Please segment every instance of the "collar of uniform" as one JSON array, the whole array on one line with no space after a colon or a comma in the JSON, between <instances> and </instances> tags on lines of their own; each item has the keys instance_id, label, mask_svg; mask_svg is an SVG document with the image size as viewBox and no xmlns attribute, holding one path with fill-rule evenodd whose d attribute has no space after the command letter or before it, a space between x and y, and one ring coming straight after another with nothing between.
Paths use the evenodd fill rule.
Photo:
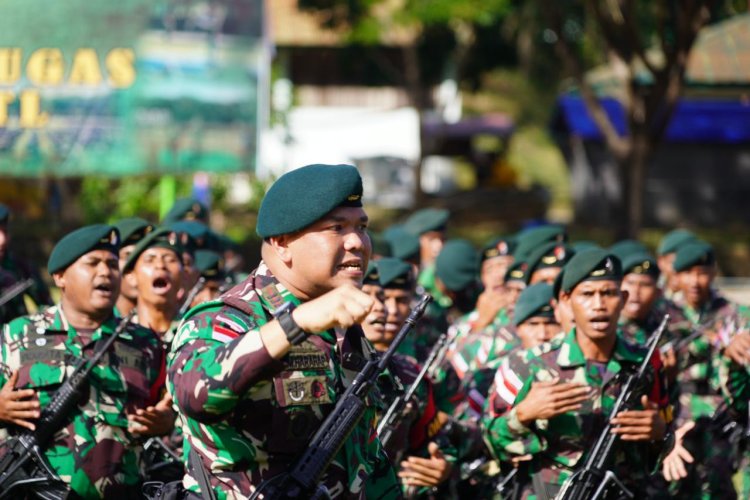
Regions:
<instances>
[{"instance_id":1,"label":"collar of uniform","mask_svg":"<svg viewBox=\"0 0 750 500\"><path fill-rule=\"evenodd\" d=\"M60 303L47 310L54 314L52 321L49 328L52 329L57 329L69 332L69 339L71 330L75 331L75 329L70 326L62 308ZM95 341L101 338L103 334L110 334L114 332L122 318L117 318L113 312L92 334L91 341ZM120 338L131 340L132 336L129 332L124 331L120 334Z\"/></svg>"},{"instance_id":2,"label":"collar of uniform","mask_svg":"<svg viewBox=\"0 0 750 500\"><path fill-rule=\"evenodd\" d=\"M92 341L97 341L104 335L112 335L123 319L119 318L112 314L94 332L92 335ZM125 329L120 333L119 338L126 340L132 340L132 335ZM130 323L134 322L131 318Z\"/></svg>"},{"instance_id":3,"label":"collar of uniform","mask_svg":"<svg viewBox=\"0 0 750 500\"><path fill-rule=\"evenodd\" d=\"M695 309L685 302L682 306L683 313L693 324L699 324L704 318L706 314L709 314L717 310L726 305L727 301L719 292L711 288L709 295L709 297L705 304L700 309Z\"/></svg>"},{"instance_id":4,"label":"collar of uniform","mask_svg":"<svg viewBox=\"0 0 750 500\"><path fill-rule=\"evenodd\" d=\"M571 367L582 366L586 364L586 360L576 340L576 329L574 326L566 336L563 341L556 360L558 365L562 367ZM618 327L617 338L615 344L613 355L608 364L607 368L615 372L619 371L620 365L619 361L625 361L633 363L639 363L643 358L627 344L621 340L621 333Z\"/></svg>"}]
</instances>

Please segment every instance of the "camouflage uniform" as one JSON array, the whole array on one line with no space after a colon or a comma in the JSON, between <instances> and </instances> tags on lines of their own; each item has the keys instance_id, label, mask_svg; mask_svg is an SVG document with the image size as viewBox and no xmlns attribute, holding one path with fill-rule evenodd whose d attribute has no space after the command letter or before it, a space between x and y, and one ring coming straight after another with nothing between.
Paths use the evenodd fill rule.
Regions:
<instances>
[{"instance_id":1,"label":"camouflage uniform","mask_svg":"<svg viewBox=\"0 0 750 500\"><path fill-rule=\"evenodd\" d=\"M84 498L121 498L137 496L140 489L139 467L141 444L128 430L127 414L155 403L163 386L165 374L164 355L157 338L147 329L131 324L122 332L112 348L90 375L89 394L72 414L72 421L56 433L45 454L51 466L76 494ZM119 322L113 316L91 333L80 333L68 324L59 306L54 306L41 313L16 319L3 328L0 384L5 384L13 370L19 370L17 389L35 389L42 408L49 403L53 394L72 370L76 359L91 356L98 340L113 333Z\"/></svg>"},{"instance_id":2,"label":"camouflage uniform","mask_svg":"<svg viewBox=\"0 0 750 500\"><path fill-rule=\"evenodd\" d=\"M636 368L643 360L645 350L627 343L618 338L612 357L606 364L587 361L579 348L574 328L568 335L555 337L552 341L510 356L497 374L483 423L485 439L495 455L501 460L508 461L514 457L529 454L534 458L528 463L530 474L538 474L541 481L552 494L568 477L601 432L621 387L619 374ZM582 409L545 420L538 420L528 428L519 421L513 406L524 399L535 381L544 381L554 379L583 382L596 390L595 397L584 402ZM622 443L616 460L618 475L627 485L639 491L636 479L655 469L662 450L660 446L651 447L644 443L630 444ZM657 374L651 382L651 389L647 391L651 400L659 404L669 423L669 406L664 384L660 358L656 354L651 363ZM532 497L531 487L526 484L523 497ZM645 466L641 471L634 470L633 464Z\"/></svg>"},{"instance_id":3,"label":"camouflage uniform","mask_svg":"<svg viewBox=\"0 0 750 500\"><path fill-rule=\"evenodd\" d=\"M720 378L723 383L722 388L726 404L729 410L728 420L738 426L730 431L737 433L733 436L739 438L738 448L739 487L740 485L739 498L750 498L750 448L749 443L750 421L750 365L740 366L725 356L721 361L720 372Z\"/></svg>"},{"instance_id":4,"label":"camouflage uniform","mask_svg":"<svg viewBox=\"0 0 750 500\"><path fill-rule=\"evenodd\" d=\"M185 434L185 455L192 446L201 459L219 499L248 497L262 481L287 471L301 453L337 399L372 352L359 327L342 332L330 330L310 337L304 342L294 347L280 360L273 359L260 340L257 329L273 319L271 313L285 302L300 303L271 273L262 262L251 275L217 300L199 305L187 314L174 340L169 358L169 390L179 408ZM375 478L380 486L379 496L398 496L399 488L394 472L386 458L374 429L375 408L370 403L365 414L324 476L323 482L334 498L364 498L367 483ZM198 490L196 479L187 473L182 484L193 492Z\"/></svg>"},{"instance_id":5,"label":"camouflage uniform","mask_svg":"<svg viewBox=\"0 0 750 500\"><path fill-rule=\"evenodd\" d=\"M662 338L662 344L672 341L676 341L689 335L693 330L693 326L684 315L681 309L669 300L661 298L655 302L645 319L642 321L631 320L621 316L619 323L619 330L627 342L636 345L645 345L645 343L661 324L665 314L670 314L669 324L668 322L667 330Z\"/></svg>"},{"instance_id":6,"label":"camouflage uniform","mask_svg":"<svg viewBox=\"0 0 750 500\"><path fill-rule=\"evenodd\" d=\"M678 369L677 382L679 394L679 403L676 418L678 427L689 420L696 421L696 427L685 436L683 445L695 457L695 462L688 465L688 476L676 485L678 496L686 498L734 498L736 494L732 482L732 475L735 468L736 447L721 430L719 423L714 416L722 401L722 385L726 383L721 377L722 351L743 322L736 305L713 292L708 301L701 310L695 310L686 304L682 310L695 329L701 329L705 334L693 340L678 353Z\"/></svg>"}]
</instances>

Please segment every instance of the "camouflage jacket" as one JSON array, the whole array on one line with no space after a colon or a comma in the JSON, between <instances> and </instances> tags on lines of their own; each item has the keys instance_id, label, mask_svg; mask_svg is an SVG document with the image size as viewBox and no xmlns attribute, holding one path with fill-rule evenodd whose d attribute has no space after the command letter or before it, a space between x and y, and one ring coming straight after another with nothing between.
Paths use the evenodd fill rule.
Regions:
<instances>
[{"instance_id":1,"label":"camouflage jacket","mask_svg":"<svg viewBox=\"0 0 750 500\"><path fill-rule=\"evenodd\" d=\"M278 361L272 358L259 337L259 328L273 319L272 312L286 302L300 303L271 273L263 262L249 277L216 300L202 304L188 312L174 339L168 361L168 388L180 412L185 435L184 454L192 447L196 450L209 474L211 483L219 499L248 497L262 481L287 471L306 447L310 439L372 351L359 326L345 332L332 330L312 335ZM369 403L365 414L324 476L323 481L333 498L363 498L368 481L384 475L388 480L379 480L382 496L398 495L398 483L376 435L374 426L375 408ZM182 481L185 487L198 492L196 480L188 473ZM242 310L227 303L241 304Z\"/></svg>"},{"instance_id":2,"label":"camouflage jacket","mask_svg":"<svg viewBox=\"0 0 750 500\"><path fill-rule=\"evenodd\" d=\"M587 361L577 344L575 327L570 333L553 338L551 342L509 356L495 377L495 383L483 422L485 440L499 460L510 460L514 457L526 454L532 455L529 469L531 474L540 473L544 483L561 485L601 433L621 388L622 376L636 369L642 363L645 350L627 343L618 338L611 358L606 364ZM523 425L516 416L515 406L527 396L533 382L551 380L555 378L565 381L578 381L591 387L595 392L592 398L584 402L580 410L563 414L547 420L538 420L529 426ZM663 448L642 443L631 444L620 443L616 459L619 471L624 468L630 481L639 475L654 470ZM671 417L660 358L657 352L651 362L652 369L650 384L644 392L662 408L665 419L670 423ZM636 464L645 465L648 469L638 471ZM634 461L626 457L641 457Z\"/></svg>"},{"instance_id":3,"label":"camouflage jacket","mask_svg":"<svg viewBox=\"0 0 750 500\"><path fill-rule=\"evenodd\" d=\"M127 415L156 402L164 382L165 372L164 355L157 338L150 330L130 324L89 377L89 395L74 412L70 423L55 434L45 453L52 467L65 482L69 483L75 493L84 498L116 498L134 494L132 488L138 488L140 483L139 468L141 445L128 431ZM60 306L54 306L38 314L16 319L2 328L2 362L0 366L0 384L4 384L14 370L19 370L17 388L30 388L36 391L42 408L48 404L55 391L72 371L76 361L83 357L91 357L98 340L113 333L119 321L113 316L91 334L81 335L67 323Z\"/></svg>"},{"instance_id":4,"label":"camouflage jacket","mask_svg":"<svg viewBox=\"0 0 750 500\"><path fill-rule=\"evenodd\" d=\"M713 292L708 302L699 312L687 305L683 306L684 315L692 325L693 330L701 330L703 334L680 348L677 354L679 369L677 379L679 394L679 403L677 415L678 426L687 420L693 420L703 417L710 417L716 410L722 399L722 385L726 384L726 380L722 380L721 374L722 352L733 336L747 322L739 307Z\"/></svg>"},{"instance_id":5,"label":"camouflage jacket","mask_svg":"<svg viewBox=\"0 0 750 500\"><path fill-rule=\"evenodd\" d=\"M662 298L656 301L646 317L643 321L638 321L629 319L622 316L619 321L619 331L628 343L636 345L644 345L648 338L654 333L661 323L665 314L670 314L670 319L665 332L662 338L662 345L668 342L675 342L689 335L693 330L693 326L683 314L682 309L667 299Z\"/></svg>"}]
</instances>

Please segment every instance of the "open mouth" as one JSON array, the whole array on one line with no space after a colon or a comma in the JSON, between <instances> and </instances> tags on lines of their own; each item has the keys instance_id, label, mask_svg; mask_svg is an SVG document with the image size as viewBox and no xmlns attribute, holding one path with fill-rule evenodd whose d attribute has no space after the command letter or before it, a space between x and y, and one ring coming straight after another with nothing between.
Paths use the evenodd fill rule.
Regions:
<instances>
[{"instance_id":1,"label":"open mouth","mask_svg":"<svg viewBox=\"0 0 750 500\"><path fill-rule=\"evenodd\" d=\"M362 265L360 261L349 261L337 266L340 270L355 272L362 272Z\"/></svg>"},{"instance_id":2,"label":"open mouth","mask_svg":"<svg viewBox=\"0 0 750 500\"><path fill-rule=\"evenodd\" d=\"M100 283L96 285L95 284L94 289L95 291L105 294L110 294L113 292L113 288L111 283Z\"/></svg>"},{"instance_id":3,"label":"open mouth","mask_svg":"<svg viewBox=\"0 0 750 500\"><path fill-rule=\"evenodd\" d=\"M158 294L164 294L168 292L171 288L171 283L167 278L163 277L158 277L152 281L152 289Z\"/></svg>"},{"instance_id":4,"label":"open mouth","mask_svg":"<svg viewBox=\"0 0 750 500\"><path fill-rule=\"evenodd\" d=\"M610 318L606 316L598 316L591 319L590 323L593 329L600 331L606 330L609 326L611 322Z\"/></svg>"}]
</instances>

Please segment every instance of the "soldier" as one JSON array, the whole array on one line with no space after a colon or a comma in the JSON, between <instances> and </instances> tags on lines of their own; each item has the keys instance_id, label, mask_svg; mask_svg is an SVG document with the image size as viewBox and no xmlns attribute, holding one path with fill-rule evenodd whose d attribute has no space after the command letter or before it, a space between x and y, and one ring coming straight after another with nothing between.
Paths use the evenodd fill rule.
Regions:
<instances>
[{"instance_id":1,"label":"soldier","mask_svg":"<svg viewBox=\"0 0 750 500\"><path fill-rule=\"evenodd\" d=\"M227 274L224 264L224 260L219 253L209 250L197 250L195 256L195 264L202 280L201 286L192 299L189 307L192 308L204 302L208 302L217 298L232 285L231 279Z\"/></svg>"},{"instance_id":2,"label":"soldier","mask_svg":"<svg viewBox=\"0 0 750 500\"><path fill-rule=\"evenodd\" d=\"M53 249L48 262L48 270L62 293L60 304L35 315L19 318L4 327L2 337L0 418L12 433L12 424L34 430L35 420L70 371L73 360L90 357L100 341L113 333L120 320L112 314L120 284L120 272L118 262L119 237L116 228L106 225L94 225L79 229L62 238ZM79 498L135 498L140 494L139 459L141 449L129 428L132 414L156 401L163 385L164 357L157 338L150 331L130 323L112 346L112 350L90 375L87 394L72 411L65 426L57 431L44 453L51 467ZM151 429L143 428L143 433L147 435Z\"/></svg>"},{"instance_id":3,"label":"soldier","mask_svg":"<svg viewBox=\"0 0 750 500\"><path fill-rule=\"evenodd\" d=\"M674 300L674 296L679 290L679 282L676 278L672 265L679 247L689 242L697 241L696 237L692 232L682 229L677 229L670 232L663 237L657 249L657 262L661 273L660 286L664 297L670 300Z\"/></svg>"},{"instance_id":4,"label":"soldier","mask_svg":"<svg viewBox=\"0 0 750 500\"><path fill-rule=\"evenodd\" d=\"M526 270L527 284L532 285L538 283L545 282L552 286L555 280L561 270L574 254L572 247L561 243L550 242L542 245L531 252L526 259L528 266Z\"/></svg>"},{"instance_id":5,"label":"soldier","mask_svg":"<svg viewBox=\"0 0 750 500\"><path fill-rule=\"evenodd\" d=\"M621 388L619 373L640 366L646 350L627 344L617 333L617 319L624 304L625 293L620 291L621 270L619 261L602 249L590 249L575 255L567 265L560 283L562 301L570 305L577 326L567 334L508 359L512 362L496 385L509 393L514 406L495 408L499 398L494 398L492 412L484 420L485 438L501 460L528 461L530 484L524 484L524 495L535 494L544 498L551 498L583 458L585 453L601 431ZM642 409L621 412L611 421L616 427L612 430L622 441L616 461L620 479L634 492L642 492L643 486L637 479L653 470L661 455L672 446L665 440L670 419L668 404L659 357L656 353L651 361L653 373L651 387L646 387L640 401Z\"/></svg>"},{"instance_id":6,"label":"soldier","mask_svg":"<svg viewBox=\"0 0 750 500\"><path fill-rule=\"evenodd\" d=\"M514 253L514 257L515 261L522 261L527 260L531 253L532 253L540 247L548 243L555 243L562 244L568 241L567 234L564 227L557 225L545 225L525 229L519 232L515 237L517 244Z\"/></svg>"},{"instance_id":7,"label":"soldier","mask_svg":"<svg viewBox=\"0 0 750 500\"><path fill-rule=\"evenodd\" d=\"M679 392L679 404L676 419L679 435L684 437L684 442L678 445L665 463L667 479L680 480L674 487L677 495L683 498L735 498L736 494L732 481L736 449L718 423L719 408L723 399L721 389L726 382L721 379L721 362L726 349L744 322L736 305L719 295L712 287L716 271L715 255L711 246L703 241L692 241L679 246L672 265L684 304L683 311L693 329L703 333L677 351L677 380Z\"/></svg>"},{"instance_id":8,"label":"soldier","mask_svg":"<svg viewBox=\"0 0 750 500\"><path fill-rule=\"evenodd\" d=\"M447 225L450 214L447 210L442 209L426 208L413 213L402 226L404 230L419 238L419 259L420 271L418 277L418 283L422 288L433 296L433 302L439 304L445 308L450 307L450 301L435 287L435 262L442 249L446 239Z\"/></svg>"},{"instance_id":9,"label":"soldier","mask_svg":"<svg viewBox=\"0 0 750 500\"><path fill-rule=\"evenodd\" d=\"M168 349L179 320L178 313L180 306L180 297L183 274L182 256L183 250L177 234L168 228L159 228L149 234L138 243L129 256L123 268L125 282L137 289L138 297L136 306L137 314L134 321L154 331Z\"/></svg>"},{"instance_id":10,"label":"soldier","mask_svg":"<svg viewBox=\"0 0 750 500\"><path fill-rule=\"evenodd\" d=\"M263 239L261 264L250 276L215 301L196 306L183 321L172 346L169 362L169 388L184 424L185 445L190 457L183 485L191 491L205 490L208 484L198 485L205 477L218 498L247 498L263 481L287 471L301 453L341 393L372 352L358 325L374 305L371 298L359 290L370 256L366 214L362 208L362 181L355 167L347 165L310 165L283 175L272 185L262 202L258 216L257 232ZM373 431L375 409L370 405L322 479L333 498L363 498L365 493L387 497L400 494L397 479ZM366 489L374 476L382 490L376 492Z\"/></svg>"},{"instance_id":11,"label":"soldier","mask_svg":"<svg viewBox=\"0 0 750 500\"><path fill-rule=\"evenodd\" d=\"M119 254L119 261L121 273L125 273L123 269L128 258L134 249L137 243L153 230L154 226L144 219L136 217L119 220L114 223L121 237L121 244ZM127 282L127 280L123 280L121 284L121 290L116 303L115 312L118 316L123 317L127 315L135 307L138 293L136 289Z\"/></svg>"},{"instance_id":12,"label":"soldier","mask_svg":"<svg viewBox=\"0 0 750 500\"><path fill-rule=\"evenodd\" d=\"M29 279L33 280L31 286L24 292L12 300L12 304L6 304L6 320L11 319L17 315L26 313L26 307L22 299L25 292L39 308L53 303L47 286L36 268L26 261L18 257L10 251L9 245L11 238L9 230L10 211L6 205L0 203L0 271L3 275L0 285L0 294L10 286L14 284ZM8 287L2 284L7 283Z\"/></svg>"},{"instance_id":13,"label":"soldier","mask_svg":"<svg viewBox=\"0 0 750 500\"><path fill-rule=\"evenodd\" d=\"M409 402L410 408L408 415L401 420L385 449L394 464L400 464L399 476L405 486L434 488L439 486L450 476L453 457L449 461L434 440L449 418L446 414L437 410L431 381L425 377L418 387L413 400ZM374 300L374 305L362 324L365 335L379 352L387 350L410 312L410 306L413 301L416 282L410 265L398 259L386 258L370 264L362 289ZM390 371L393 381L383 381L379 385L389 403L402 395L413 383L421 368L415 361L401 354L395 354L391 361ZM441 440L445 448L445 438Z\"/></svg>"},{"instance_id":14,"label":"soldier","mask_svg":"<svg viewBox=\"0 0 750 500\"><path fill-rule=\"evenodd\" d=\"M203 203L193 198L178 198L172 207L163 219L162 224L167 225L180 221L198 221L207 224L209 217L209 210Z\"/></svg>"}]
</instances>

